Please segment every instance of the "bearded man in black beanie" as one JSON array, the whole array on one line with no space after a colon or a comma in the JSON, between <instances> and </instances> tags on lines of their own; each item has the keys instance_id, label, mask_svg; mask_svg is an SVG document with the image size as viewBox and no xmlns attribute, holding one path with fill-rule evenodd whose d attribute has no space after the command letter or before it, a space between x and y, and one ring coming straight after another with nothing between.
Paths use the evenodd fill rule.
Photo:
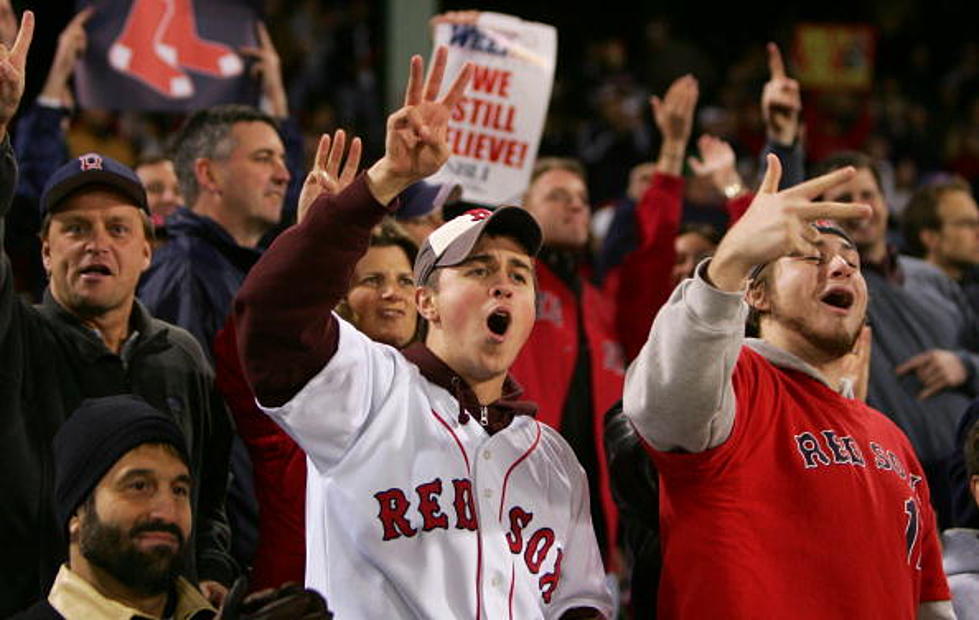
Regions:
<instances>
[{"instance_id":1,"label":"bearded man in black beanie","mask_svg":"<svg viewBox=\"0 0 979 620\"><path fill-rule=\"evenodd\" d=\"M24 612L21 618L167 617L176 620L199 620L214 617L215 611L196 587L181 576L192 526L191 494L194 482L189 469L186 439L173 421L136 396L120 395L85 400L60 428L54 440L55 476L55 507L59 525L65 529L69 542L69 562L62 566L48 597Z\"/></svg>"}]
</instances>

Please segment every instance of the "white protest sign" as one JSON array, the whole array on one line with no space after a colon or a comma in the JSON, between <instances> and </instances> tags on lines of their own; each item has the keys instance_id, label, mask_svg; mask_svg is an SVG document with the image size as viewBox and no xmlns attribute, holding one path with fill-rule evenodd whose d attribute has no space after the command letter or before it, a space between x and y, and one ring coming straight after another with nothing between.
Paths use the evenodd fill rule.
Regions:
<instances>
[{"instance_id":1,"label":"white protest sign","mask_svg":"<svg viewBox=\"0 0 979 620\"><path fill-rule=\"evenodd\" d=\"M446 75L454 75L467 62L473 63L475 71L465 96L453 110L448 131L448 139L452 154L446 165L430 181L460 183L463 187L463 200L489 205L518 204L528 184L541 138L552 88L557 55L557 31L553 26L527 21L508 15L483 12L475 24L439 24L435 31L435 46L446 45L449 49Z\"/></svg>"}]
</instances>

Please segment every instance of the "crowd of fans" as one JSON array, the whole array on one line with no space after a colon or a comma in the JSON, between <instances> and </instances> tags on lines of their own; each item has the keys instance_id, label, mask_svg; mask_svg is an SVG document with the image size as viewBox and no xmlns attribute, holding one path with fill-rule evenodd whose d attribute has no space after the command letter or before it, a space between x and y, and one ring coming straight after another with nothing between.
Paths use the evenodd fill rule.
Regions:
<instances>
[{"instance_id":1,"label":"crowd of fans","mask_svg":"<svg viewBox=\"0 0 979 620\"><path fill-rule=\"evenodd\" d=\"M731 57L725 66L656 20L645 27L655 61L632 67L625 42L612 36L588 45L583 74L593 113L575 121L559 77L552 116L521 206L490 209L463 201L459 186L426 182L449 157L444 130L473 70L445 77L446 48L436 51L426 78L422 59L412 58L404 106L384 120L377 74L377 27L368 4L273 3L249 56L262 93L261 107L225 103L182 118L73 110L72 78L93 9L82 10L64 27L38 97L24 97L35 15L16 15L0 0L0 249L1 466L10 474L0 525L7 559L0 563L0 616L81 617L241 617L614 617L979 617L979 213L972 190L979 177L979 50L968 44L956 66L936 73L925 48L911 49L907 80L878 74L872 94L807 94L773 42ZM478 12L442 14L442 21L474 22Z\"/></svg>"}]
</instances>

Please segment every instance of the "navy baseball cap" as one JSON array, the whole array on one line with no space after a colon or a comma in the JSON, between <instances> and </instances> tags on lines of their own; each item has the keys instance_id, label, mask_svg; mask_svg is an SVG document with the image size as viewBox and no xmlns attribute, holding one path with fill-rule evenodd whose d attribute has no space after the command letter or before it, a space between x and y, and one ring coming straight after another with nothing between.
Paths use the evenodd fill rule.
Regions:
<instances>
[{"instance_id":1,"label":"navy baseball cap","mask_svg":"<svg viewBox=\"0 0 979 620\"><path fill-rule=\"evenodd\" d=\"M46 184L41 197L40 206L42 217L51 212L72 193L83 187L91 185L102 185L111 187L133 201L134 205L141 209L149 216L150 213L145 190L140 180L133 170L114 159L94 152L90 152L74 158L54 172Z\"/></svg>"},{"instance_id":2,"label":"navy baseball cap","mask_svg":"<svg viewBox=\"0 0 979 620\"><path fill-rule=\"evenodd\" d=\"M453 202L461 197L462 185L455 183L429 183L425 181L418 181L407 188L400 194L401 206L394 214L396 219L401 220L423 216L447 204Z\"/></svg>"}]
</instances>

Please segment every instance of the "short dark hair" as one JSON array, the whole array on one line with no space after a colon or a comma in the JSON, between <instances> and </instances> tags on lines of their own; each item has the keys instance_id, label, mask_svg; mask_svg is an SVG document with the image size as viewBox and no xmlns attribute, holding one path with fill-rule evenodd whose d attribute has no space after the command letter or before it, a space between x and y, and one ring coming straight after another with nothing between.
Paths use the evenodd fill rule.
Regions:
<instances>
[{"instance_id":1,"label":"short dark hair","mask_svg":"<svg viewBox=\"0 0 979 620\"><path fill-rule=\"evenodd\" d=\"M749 304L749 310L745 325L745 337L761 338L761 319L766 313ZM752 278L748 282L748 292L757 288L761 288L768 292L774 260L762 266Z\"/></svg>"},{"instance_id":2,"label":"short dark hair","mask_svg":"<svg viewBox=\"0 0 979 620\"><path fill-rule=\"evenodd\" d=\"M680 225L677 237L689 234L697 234L710 243L715 246L719 245L722 236L716 227L708 223L696 222L687 222Z\"/></svg>"},{"instance_id":3,"label":"short dark hair","mask_svg":"<svg viewBox=\"0 0 979 620\"><path fill-rule=\"evenodd\" d=\"M865 169L869 169L873 175L879 191L883 192L883 186L881 176L874 159L868 155L857 151L838 151L825 158L813 167L811 177L817 177L841 168L851 166L858 170Z\"/></svg>"},{"instance_id":4,"label":"short dark hair","mask_svg":"<svg viewBox=\"0 0 979 620\"><path fill-rule=\"evenodd\" d=\"M950 179L926 185L916 190L910 199L902 215L902 231L904 238L906 251L913 256L924 257L927 253L927 249L921 240L920 233L925 230L939 231L942 227L942 223L939 213L939 205L945 194L955 191L961 191L971 193L969 185L962 178L954 177Z\"/></svg>"},{"instance_id":5,"label":"short dark hair","mask_svg":"<svg viewBox=\"0 0 979 620\"><path fill-rule=\"evenodd\" d=\"M179 131L175 141L173 161L181 192L187 206L192 208L199 195L200 191L194 168L195 159L202 158L221 160L228 157L235 146L231 138L231 130L235 124L245 122L264 122L279 132L278 125L272 117L254 107L240 104L225 104L198 111L188 118Z\"/></svg>"},{"instance_id":6,"label":"short dark hair","mask_svg":"<svg viewBox=\"0 0 979 620\"><path fill-rule=\"evenodd\" d=\"M969 477L979 475L979 419L977 419L968 432L964 447L965 463Z\"/></svg>"}]
</instances>

